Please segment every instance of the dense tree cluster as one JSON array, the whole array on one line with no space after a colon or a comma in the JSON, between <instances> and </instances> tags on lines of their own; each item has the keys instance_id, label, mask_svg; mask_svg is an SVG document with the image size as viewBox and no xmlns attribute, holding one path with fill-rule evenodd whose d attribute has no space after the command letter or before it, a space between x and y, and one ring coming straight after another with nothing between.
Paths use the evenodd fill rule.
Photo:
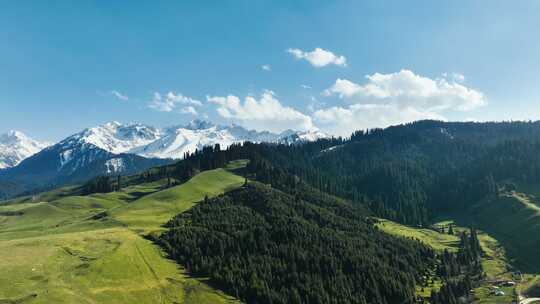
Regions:
<instances>
[{"instance_id":1,"label":"dense tree cluster","mask_svg":"<svg viewBox=\"0 0 540 304\"><path fill-rule=\"evenodd\" d=\"M471 228L469 233L463 232L460 236L460 248L457 253L451 253L446 251L439 257L440 261L437 266L437 274L445 282L439 291L432 291L430 299L430 304L454 304L463 303L458 299L468 297L475 283L482 279L483 273L481 262L482 251L476 230Z\"/></svg>"},{"instance_id":2,"label":"dense tree cluster","mask_svg":"<svg viewBox=\"0 0 540 304\"><path fill-rule=\"evenodd\" d=\"M258 183L250 183L242 188L199 204L188 212L178 215L167 224L169 231L162 236L160 242L172 258L187 266L188 270L194 273L210 277L213 282L229 293L248 303L413 303L416 283L427 269L433 266L435 256L432 250L414 241L392 237L378 231L364 215L365 210L359 210L340 200L305 186L298 187L293 196Z\"/></svg>"},{"instance_id":3,"label":"dense tree cluster","mask_svg":"<svg viewBox=\"0 0 540 304\"><path fill-rule=\"evenodd\" d=\"M114 177L104 176L100 176L93 179L86 183L83 187L83 194L87 195L94 193L106 193L114 191L120 191L122 186L121 181L121 176Z\"/></svg>"}]
</instances>

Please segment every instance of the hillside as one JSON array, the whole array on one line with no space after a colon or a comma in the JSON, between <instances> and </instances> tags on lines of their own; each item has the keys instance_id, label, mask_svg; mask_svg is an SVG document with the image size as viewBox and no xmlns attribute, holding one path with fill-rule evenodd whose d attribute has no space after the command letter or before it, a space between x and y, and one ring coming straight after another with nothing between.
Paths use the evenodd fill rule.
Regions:
<instances>
[{"instance_id":1,"label":"hillside","mask_svg":"<svg viewBox=\"0 0 540 304\"><path fill-rule=\"evenodd\" d=\"M479 241L483 252L481 261L483 271L486 277L474 288L474 292L469 294L470 296L469 300L475 304L497 304L510 303L515 299L514 295L517 289L525 289L532 284L527 281L520 282L519 286L505 286L501 289L505 292L505 296L497 296L492 293L493 282L516 279L513 273L509 258L504 248L497 239L482 231L479 231ZM446 251L455 252L459 250L460 239L459 234L467 231L468 229L457 225L452 221L444 221L433 224L430 228L422 228L406 226L401 224L386 220L379 219L377 225L379 229L385 232L396 236L415 239L433 248L438 252L442 252ZM422 285L417 286L417 294L425 298L429 298L432 290L436 291L440 289L443 281L432 273L432 277L428 281L427 287ZM452 224L454 235L448 234L448 228ZM447 228L444 232L440 231L441 228Z\"/></svg>"},{"instance_id":2,"label":"hillside","mask_svg":"<svg viewBox=\"0 0 540 304\"><path fill-rule=\"evenodd\" d=\"M519 269L525 269L531 272L540 273L540 262L538 258L540 255L540 209L536 197L532 194L522 192L518 187L518 190L508 191L503 191L496 197L484 200L478 203L473 206L470 221L474 222L477 226L488 231L504 245L509 255L513 260L513 264Z\"/></svg>"},{"instance_id":3,"label":"hillside","mask_svg":"<svg viewBox=\"0 0 540 304\"><path fill-rule=\"evenodd\" d=\"M160 238L162 244L172 257L196 274L209 277L215 285L249 303L410 303L414 295L414 284L435 260L431 250L413 241L391 237L374 229L370 220L359 210L331 197L326 197L315 203L311 201L302 193L309 189L298 189L295 197L264 185L253 182L243 187L199 204L189 211L177 216L166 225L170 230Z\"/></svg>"},{"instance_id":4,"label":"hillside","mask_svg":"<svg viewBox=\"0 0 540 304\"><path fill-rule=\"evenodd\" d=\"M55 194L43 194L41 198L52 197L51 201L33 202L13 201L10 205L0 205L0 269L2 273L10 273L10 276L0 276L0 302L33 303L169 303L228 303L234 300L211 288L201 279L195 279L186 274L183 268L167 259L157 247L143 237L148 231L161 230L160 226L179 212L187 209L207 195L215 195L243 184L243 179L222 169L201 173L185 184L166 189L165 180L128 187L118 192L85 196L71 196L54 199ZM148 220L154 212L160 216ZM145 229L139 229L142 222Z\"/></svg>"},{"instance_id":5,"label":"hillside","mask_svg":"<svg viewBox=\"0 0 540 304\"><path fill-rule=\"evenodd\" d=\"M325 139L297 146L255 144L231 147L228 151L207 151L201 154L191 156L187 161L195 164L205 159L214 158L228 159L245 158L252 160L246 170L259 180L273 184L280 183L280 176L293 175L320 191L352 201L355 205L364 207L377 216L410 225L428 226L441 217L446 215L466 221L465 226L473 224L471 216L479 211L489 212L487 218L498 218L502 221L513 214L505 206L489 205L497 200L499 189L504 189L508 183L538 188L540 184L540 123L452 123L429 121L423 121L405 125L356 133L349 139ZM537 227L537 218L524 214L518 219L498 223L497 227L504 230L512 222L519 221L528 227ZM518 251L527 253L538 247L536 243L525 241L521 244L531 249ZM524 227L510 234L532 229ZM481 227L490 233L489 225Z\"/></svg>"}]
</instances>

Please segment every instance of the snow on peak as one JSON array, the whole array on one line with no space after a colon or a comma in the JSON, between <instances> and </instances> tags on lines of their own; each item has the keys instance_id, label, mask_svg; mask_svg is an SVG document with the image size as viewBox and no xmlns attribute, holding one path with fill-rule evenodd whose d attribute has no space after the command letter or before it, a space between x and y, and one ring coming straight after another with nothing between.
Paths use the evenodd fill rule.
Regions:
<instances>
[{"instance_id":1,"label":"snow on peak","mask_svg":"<svg viewBox=\"0 0 540 304\"><path fill-rule=\"evenodd\" d=\"M288 130L284 131L280 134L280 138L278 142L286 144L293 144L305 142L315 141L319 139L325 138L329 138L329 135L317 129L311 129L313 130L300 131Z\"/></svg>"},{"instance_id":2,"label":"snow on peak","mask_svg":"<svg viewBox=\"0 0 540 304\"><path fill-rule=\"evenodd\" d=\"M86 129L63 140L57 144L47 149L57 151L59 160L59 169L63 168L69 163L73 163L72 167L76 168L82 164L89 163L104 152L115 154L129 153L154 158L182 159L187 152L192 153L206 146L214 146L218 143L223 150L232 144L249 141L254 143L267 142L290 144L294 144L299 142L312 141L329 136L317 130L299 132L290 130L277 134L266 131L249 130L239 125L218 125L202 120L194 120L183 126L177 126L160 129L137 123L124 124L114 121ZM6 164L5 156L2 164L2 150L0 150L0 168L16 165L23 159L41 150L44 146L36 142L35 144L22 133L14 131L0 137L0 143L5 142L3 149L10 146L12 141L23 143L22 148L18 147L12 150L22 154ZM123 166L115 160L107 164L107 171L116 172Z\"/></svg>"},{"instance_id":3,"label":"snow on peak","mask_svg":"<svg viewBox=\"0 0 540 304\"><path fill-rule=\"evenodd\" d=\"M12 130L4 134L0 135L0 169L9 168L18 165L22 161L32 155L40 151L49 145L48 143L36 141L27 136L23 132Z\"/></svg>"},{"instance_id":4,"label":"snow on peak","mask_svg":"<svg viewBox=\"0 0 540 304\"><path fill-rule=\"evenodd\" d=\"M61 142L68 145L72 145L76 143L83 144L91 144L109 152L116 154L125 153L135 148L146 145L160 138L160 130L155 128L135 123L123 125L123 124L116 122L109 122L99 126L87 129L68 138Z\"/></svg>"},{"instance_id":5,"label":"snow on peak","mask_svg":"<svg viewBox=\"0 0 540 304\"><path fill-rule=\"evenodd\" d=\"M187 152L192 153L203 148L205 146L213 146L217 144L223 149L235 143L239 143L248 141L256 143L265 142L272 142L290 144L301 142L310 141L328 137L329 136L319 131L312 131L298 132L289 130L280 134L263 131L248 130L240 126L234 124L227 126L216 125L206 121L195 120L183 127L175 127L167 128L162 137L148 145L131 150L130 153L138 154L145 157L166 158L181 159Z\"/></svg>"}]
</instances>

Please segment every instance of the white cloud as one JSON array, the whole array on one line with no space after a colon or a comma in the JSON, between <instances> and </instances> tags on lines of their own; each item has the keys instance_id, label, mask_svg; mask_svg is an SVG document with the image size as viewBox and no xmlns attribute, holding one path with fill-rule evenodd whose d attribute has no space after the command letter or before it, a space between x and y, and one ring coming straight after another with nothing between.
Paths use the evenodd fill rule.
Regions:
<instances>
[{"instance_id":1,"label":"white cloud","mask_svg":"<svg viewBox=\"0 0 540 304\"><path fill-rule=\"evenodd\" d=\"M328 96L335 94L339 95L340 98L348 98L353 96L361 91L361 86L348 80L344 79L337 79L333 86L323 92L323 95Z\"/></svg>"},{"instance_id":2,"label":"white cloud","mask_svg":"<svg viewBox=\"0 0 540 304\"><path fill-rule=\"evenodd\" d=\"M179 111L182 113L185 114L190 114L196 116L198 115L198 113L196 109L192 106L188 106L183 108Z\"/></svg>"},{"instance_id":3,"label":"white cloud","mask_svg":"<svg viewBox=\"0 0 540 304\"><path fill-rule=\"evenodd\" d=\"M332 107L318 110L313 113L315 123L324 131L334 135L349 136L354 130L362 130L379 127L383 128L393 125L424 119L446 120L443 116L437 113L423 111L410 107L400 108L399 106L391 104L355 104L345 107Z\"/></svg>"},{"instance_id":4,"label":"white cloud","mask_svg":"<svg viewBox=\"0 0 540 304\"><path fill-rule=\"evenodd\" d=\"M308 61L312 66L317 67L323 67L332 64L339 66L346 66L346 58L343 56L339 56L330 51L319 48L317 48L310 52L306 52L299 49L288 49L287 52L291 54L298 59L304 59Z\"/></svg>"},{"instance_id":5,"label":"white cloud","mask_svg":"<svg viewBox=\"0 0 540 304\"><path fill-rule=\"evenodd\" d=\"M272 91L266 91L261 95L260 99L250 96L245 97L243 104L238 96L229 95L225 97L213 96L208 96L207 99L210 103L217 105L217 111L220 116L227 119L235 120L247 128L259 130L266 130L274 132L280 132L287 129L302 130L308 130L314 128L311 117L308 116L290 107L283 106Z\"/></svg>"},{"instance_id":6,"label":"white cloud","mask_svg":"<svg viewBox=\"0 0 540 304\"><path fill-rule=\"evenodd\" d=\"M299 85L302 87L300 88L307 89L311 89L313 88L309 85L303 84Z\"/></svg>"},{"instance_id":7,"label":"white cloud","mask_svg":"<svg viewBox=\"0 0 540 304\"><path fill-rule=\"evenodd\" d=\"M423 110L430 111L440 111L449 110L468 111L483 106L487 103L485 96L479 91L469 88L454 80L450 80L443 78L432 79L415 74L411 71L407 70L401 70L400 72L387 74L374 73L376 74L366 76L368 82L363 85L357 84L345 79L337 79L333 86L326 90L323 94L328 96L334 94L351 102L356 103L380 103L385 104L392 103L403 107L410 106L417 107Z\"/></svg>"},{"instance_id":8,"label":"white cloud","mask_svg":"<svg viewBox=\"0 0 540 304\"><path fill-rule=\"evenodd\" d=\"M174 110L178 107L188 105L194 109L193 106L201 106L202 104L200 101L183 95L181 94L177 94L173 92L169 92L164 96L157 92L155 92L152 100L148 105L149 108L159 111L164 112L170 112Z\"/></svg>"},{"instance_id":9,"label":"white cloud","mask_svg":"<svg viewBox=\"0 0 540 304\"><path fill-rule=\"evenodd\" d=\"M271 65L267 64L265 64L261 66L261 69L265 71L270 71L272 70Z\"/></svg>"},{"instance_id":10,"label":"white cloud","mask_svg":"<svg viewBox=\"0 0 540 304\"><path fill-rule=\"evenodd\" d=\"M432 119L445 120L444 113L448 111L469 111L487 104L486 98L481 92L463 85L465 77L460 74L443 75L443 78L432 79L415 74L407 69L396 73L384 74L377 73L366 76L367 80L366 84L358 84L346 79L337 79L333 86L323 92L325 96L335 95L347 101L348 105L316 110L313 115L315 123L325 131L335 134L348 135L354 130L378 127L386 127L391 125L409 122L421 119Z\"/></svg>"},{"instance_id":11,"label":"white cloud","mask_svg":"<svg viewBox=\"0 0 540 304\"><path fill-rule=\"evenodd\" d=\"M110 95L111 94L119 100L122 101L128 101L129 99L130 98L126 95L119 92L120 91L112 90L114 91L110 91Z\"/></svg>"}]
</instances>

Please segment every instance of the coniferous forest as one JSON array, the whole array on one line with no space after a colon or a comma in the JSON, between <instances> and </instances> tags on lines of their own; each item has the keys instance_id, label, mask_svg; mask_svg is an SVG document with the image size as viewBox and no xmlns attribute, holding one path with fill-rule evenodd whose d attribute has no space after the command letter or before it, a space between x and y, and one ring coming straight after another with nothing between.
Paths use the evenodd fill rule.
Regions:
<instances>
[{"instance_id":1,"label":"coniferous forest","mask_svg":"<svg viewBox=\"0 0 540 304\"><path fill-rule=\"evenodd\" d=\"M188 212L178 215L166 225L170 230L161 237L160 242L173 258L183 264L193 273L208 276L225 291L248 303L411 303L414 298L414 286L424 272L435 263L432 250L416 242L392 237L376 230L362 212L332 197L313 192L290 195L258 183L249 183L244 187L198 205ZM319 196L315 203L305 200L311 196ZM309 191L309 188L301 188L298 192Z\"/></svg>"},{"instance_id":2,"label":"coniferous forest","mask_svg":"<svg viewBox=\"0 0 540 304\"><path fill-rule=\"evenodd\" d=\"M429 269L437 268L437 276L445 281L440 290L431 295L433 303L455 303L482 279L481 255L475 230L463 235L459 252L439 255L415 241L400 239L383 234L374 227L370 217L386 218L408 225L428 227L438 215L455 211L465 212L474 202L497 195L500 187L512 187L512 183L534 183L540 180L540 123L448 123L433 121L422 121L400 126L356 132L349 138L333 138L297 145L242 143L223 149L217 145L189 154L180 162L144 172L137 177L135 182L171 178L176 183L185 181L199 172L224 166L230 161L241 159L249 160L247 166L236 173L246 176L246 185L242 188L204 202L169 222L169 230L158 241L173 258L187 267L190 272L211 278L212 282L230 294L251 303L413 303L415 287L421 285ZM109 177L110 187L101 178L87 184L86 192L94 192L97 185L107 193L119 185L118 177ZM122 187L135 181L121 180Z\"/></svg>"}]
</instances>

